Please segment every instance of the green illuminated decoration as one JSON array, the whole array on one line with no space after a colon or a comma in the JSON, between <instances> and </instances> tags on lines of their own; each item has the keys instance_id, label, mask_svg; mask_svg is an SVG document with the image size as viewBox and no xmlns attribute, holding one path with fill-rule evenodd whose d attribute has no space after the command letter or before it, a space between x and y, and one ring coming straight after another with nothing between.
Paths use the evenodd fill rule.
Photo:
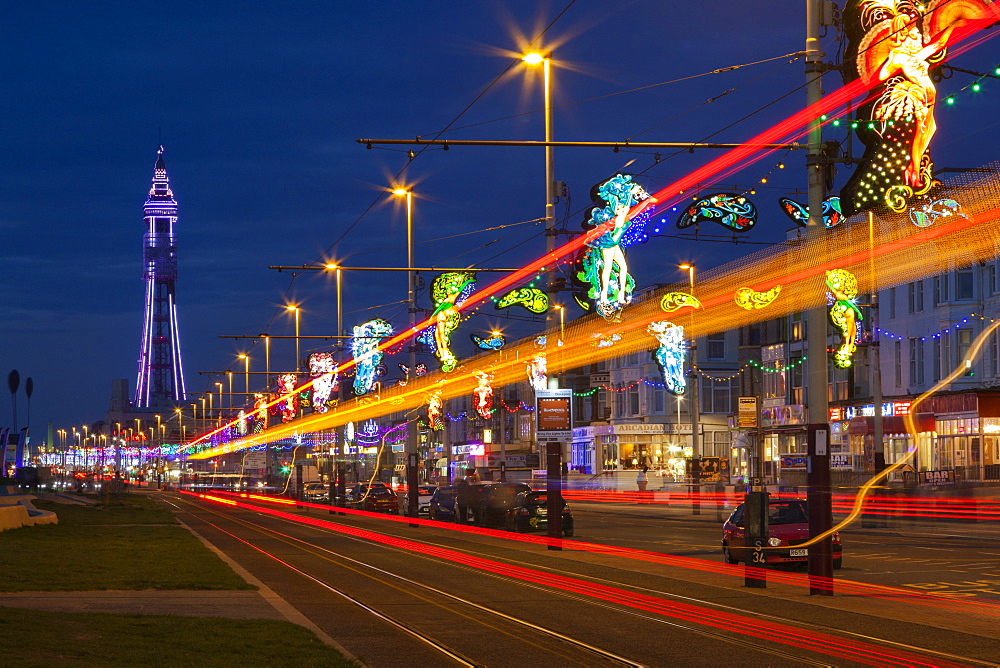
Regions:
<instances>
[{"instance_id":1,"label":"green illuminated decoration","mask_svg":"<svg viewBox=\"0 0 1000 668\"><path fill-rule=\"evenodd\" d=\"M862 79L866 84L876 84L869 101L857 110L858 117L872 120L857 125L856 132L867 148L859 165L841 192L843 214L849 216L861 211L880 209L901 213L910 207L912 199L929 192L939 183L932 177L933 165L928 147L936 131L935 110L938 93L929 69L944 60L949 40L955 28L970 22L981 21L984 27L1000 18L998 6L988 0L932 0L924 4L910 0L848 0L844 9L844 22L849 41L845 64L853 61L854 67L845 67L846 77Z\"/></svg>"},{"instance_id":2,"label":"green illuminated decoration","mask_svg":"<svg viewBox=\"0 0 1000 668\"><path fill-rule=\"evenodd\" d=\"M434 330L433 335L435 353L440 363L440 367L443 372L449 372L457 368L458 360L450 348L452 332L459 326L461 319L459 308L474 288L476 281L475 273L464 271L444 272L434 279L431 289L431 296L435 306L432 316Z\"/></svg>"},{"instance_id":3,"label":"green illuminated decoration","mask_svg":"<svg viewBox=\"0 0 1000 668\"><path fill-rule=\"evenodd\" d=\"M522 307L533 313L540 314L545 313L548 308L548 298L547 294L538 288L530 287L520 287L510 291L500 298L494 305L497 310L517 305Z\"/></svg>"},{"instance_id":4,"label":"green illuminated decoration","mask_svg":"<svg viewBox=\"0 0 1000 668\"><path fill-rule=\"evenodd\" d=\"M858 285L856 277L851 273L842 269L826 270L826 284L829 289L833 299L829 312L830 320L841 333L841 345L834 351L833 358L834 364L840 368L847 368L851 366L859 332L858 323L863 317L855 302L858 292Z\"/></svg>"}]
</instances>

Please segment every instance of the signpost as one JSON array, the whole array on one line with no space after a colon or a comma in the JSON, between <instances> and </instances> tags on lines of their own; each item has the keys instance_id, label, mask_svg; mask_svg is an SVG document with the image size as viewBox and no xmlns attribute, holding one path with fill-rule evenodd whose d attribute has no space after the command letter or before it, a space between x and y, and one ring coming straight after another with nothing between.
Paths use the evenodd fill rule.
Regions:
<instances>
[{"instance_id":1,"label":"signpost","mask_svg":"<svg viewBox=\"0 0 1000 668\"><path fill-rule=\"evenodd\" d=\"M829 432L827 423L809 424L807 435L808 443L807 498L810 539L827 532L832 526L832 515L830 477L830 457L828 445ZM832 563L832 538L828 536L808 547L808 569L810 584L810 595L833 596Z\"/></svg>"},{"instance_id":2,"label":"signpost","mask_svg":"<svg viewBox=\"0 0 1000 668\"><path fill-rule=\"evenodd\" d=\"M746 397L742 396L738 398L738 404L737 427L741 429L754 428L758 426L757 418L758 414L757 397L753 396Z\"/></svg>"}]
</instances>

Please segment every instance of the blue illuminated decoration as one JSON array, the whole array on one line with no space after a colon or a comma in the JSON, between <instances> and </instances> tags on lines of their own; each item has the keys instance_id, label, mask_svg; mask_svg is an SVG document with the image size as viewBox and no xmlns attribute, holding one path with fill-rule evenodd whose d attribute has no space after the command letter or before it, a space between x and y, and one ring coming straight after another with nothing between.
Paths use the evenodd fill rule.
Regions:
<instances>
[{"instance_id":1,"label":"blue illuminated decoration","mask_svg":"<svg viewBox=\"0 0 1000 668\"><path fill-rule=\"evenodd\" d=\"M491 350L495 351L503 348L506 342L505 338L500 332L493 332L488 337L484 337L474 334L470 334L470 338L477 347L484 350Z\"/></svg>"},{"instance_id":2,"label":"blue illuminated decoration","mask_svg":"<svg viewBox=\"0 0 1000 668\"><path fill-rule=\"evenodd\" d=\"M538 288L530 287L519 287L508 292L495 302L495 308L498 310L510 307L515 305L520 306L533 313L539 314L547 312L548 306L548 297L546 293Z\"/></svg>"},{"instance_id":3,"label":"blue illuminated decoration","mask_svg":"<svg viewBox=\"0 0 1000 668\"><path fill-rule=\"evenodd\" d=\"M679 396L684 394L686 390L686 382L684 371L687 347L684 337L684 331L683 327L664 320L650 323L647 328L647 332L657 339L660 345L653 352L653 357L660 367L666 389L670 392Z\"/></svg>"},{"instance_id":4,"label":"blue illuminated decoration","mask_svg":"<svg viewBox=\"0 0 1000 668\"><path fill-rule=\"evenodd\" d=\"M311 353L308 358L308 364L312 381L312 403L314 412L324 413L328 411L327 403L333 393L339 391L338 366L334 360L333 356L330 352Z\"/></svg>"},{"instance_id":5,"label":"blue illuminated decoration","mask_svg":"<svg viewBox=\"0 0 1000 668\"><path fill-rule=\"evenodd\" d=\"M743 195L732 193L717 193L697 200L685 210L676 224L677 228L682 229L704 222L715 222L737 232L747 232L756 224L758 216L757 210L753 203Z\"/></svg>"},{"instance_id":6,"label":"blue illuminated decoration","mask_svg":"<svg viewBox=\"0 0 1000 668\"><path fill-rule=\"evenodd\" d=\"M909 217L912 224L918 227L924 228L929 227L935 223L938 218L968 218L967 214L963 212L961 204L954 199L942 198L931 202L927 202L920 208L914 207L909 210Z\"/></svg>"},{"instance_id":7,"label":"blue illuminated decoration","mask_svg":"<svg viewBox=\"0 0 1000 668\"><path fill-rule=\"evenodd\" d=\"M533 389L537 391L548 389L547 368L547 360L544 354L539 354L531 358L526 368L527 375L529 383Z\"/></svg>"},{"instance_id":8,"label":"blue illuminated decoration","mask_svg":"<svg viewBox=\"0 0 1000 668\"><path fill-rule=\"evenodd\" d=\"M459 326L461 319L459 308L462 304L475 289L476 279L475 273L464 271L444 272L434 279L431 289L431 296L435 305L431 318L434 323L434 351L440 363L440 367L443 372L450 372L458 366L458 359L450 349L452 332Z\"/></svg>"},{"instance_id":9,"label":"blue illuminated decoration","mask_svg":"<svg viewBox=\"0 0 1000 668\"><path fill-rule=\"evenodd\" d=\"M355 376L353 386L356 395L363 395L369 392L373 386L377 367L382 363L383 353L378 348L381 338L391 336L393 332L391 324L381 318L377 318L353 327L352 352L356 365Z\"/></svg>"},{"instance_id":10,"label":"blue illuminated decoration","mask_svg":"<svg viewBox=\"0 0 1000 668\"><path fill-rule=\"evenodd\" d=\"M807 207L791 199L783 197L779 199L779 204L787 216L800 226L804 227L808 225L809 216ZM832 228L841 223L843 219L839 197L827 197L822 204L822 217L825 228Z\"/></svg>"},{"instance_id":11,"label":"blue illuminated decoration","mask_svg":"<svg viewBox=\"0 0 1000 668\"><path fill-rule=\"evenodd\" d=\"M651 211L646 208L658 202L627 174L617 174L611 178L595 186L591 192L592 201L605 205L592 208L587 219L583 224L584 229L591 229L612 222L611 228L588 243L577 257L575 279L578 284L589 287L585 296L594 302L595 310L607 319L616 319L624 306L631 302L635 283L629 272L624 248L629 244L643 239L645 235L643 229ZM637 204L644 205L637 211L633 212L631 218L626 217ZM634 224L638 229L632 230ZM578 303L584 300L577 298Z\"/></svg>"}]
</instances>

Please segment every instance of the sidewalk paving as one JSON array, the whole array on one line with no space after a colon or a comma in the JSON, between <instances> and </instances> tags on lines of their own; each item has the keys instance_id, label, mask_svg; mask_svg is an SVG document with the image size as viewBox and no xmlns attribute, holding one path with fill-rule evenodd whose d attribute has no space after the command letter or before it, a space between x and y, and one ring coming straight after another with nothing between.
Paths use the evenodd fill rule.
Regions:
<instances>
[{"instance_id":1,"label":"sidewalk paving","mask_svg":"<svg viewBox=\"0 0 1000 668\"><path fill-rule=\"evenodd\" d=\"M59 612L190 616L285 620L284 616L257 591L160 591L142 590L138 591L104 591L30 592L0 593L0 606Z\"/></svg>"}]
</instances>

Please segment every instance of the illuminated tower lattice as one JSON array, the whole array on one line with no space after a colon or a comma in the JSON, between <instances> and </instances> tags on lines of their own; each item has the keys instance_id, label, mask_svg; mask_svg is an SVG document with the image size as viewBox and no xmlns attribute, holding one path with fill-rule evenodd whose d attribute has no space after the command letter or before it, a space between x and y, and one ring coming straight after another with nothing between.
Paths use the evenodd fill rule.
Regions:
<instances>
[{"instance_id":1,"label":"illuminated tower lattice","mask_svg":"<svg viewBox=\"0 0 1000 668\"><path fill-rule=\"evenodd\" d=\"M135 407L155 407L169 405L185 399L185 389L176 310L177 246L174 226L177 220L177 204L170 189L161 145L158 152L149 196L144 206L144 218L146 225L143 247L143 278L146 283L144 319L135 398Z\"/></svg>"}]
</instances>

